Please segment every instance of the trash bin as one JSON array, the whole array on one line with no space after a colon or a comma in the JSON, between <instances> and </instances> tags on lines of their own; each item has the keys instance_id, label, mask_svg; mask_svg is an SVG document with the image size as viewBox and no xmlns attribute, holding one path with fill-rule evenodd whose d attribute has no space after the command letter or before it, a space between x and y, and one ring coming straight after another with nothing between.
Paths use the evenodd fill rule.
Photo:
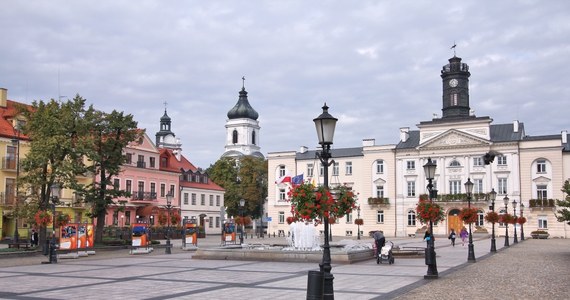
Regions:
<instances>
[{"instance_id":1,"label":"trash bin","mask_svg":"<svg viewBox=\"0 0 570 300\"><path fill-rule=\"evenodd\" d=\"M324 288L324 274L319 271L310 271L308 272L307 295L306 300L319 300L323 298Z\"/></svg>"}]
</instances>

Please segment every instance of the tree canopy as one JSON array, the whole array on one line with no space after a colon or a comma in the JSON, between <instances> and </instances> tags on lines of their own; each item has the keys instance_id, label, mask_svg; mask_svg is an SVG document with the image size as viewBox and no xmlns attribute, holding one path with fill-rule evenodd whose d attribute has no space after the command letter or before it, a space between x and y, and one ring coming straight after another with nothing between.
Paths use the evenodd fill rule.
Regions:
<instances>
[{"instance_id":1,"label":"tree canopy","mask_svg":"<svg viewBox=\"0 0 570 300\"><path fill-rule=\"evenodd\" d=\"M564 200L557 200L557 206L561 207L557 212L556 216L558 221L561 222L567 222L568 225L570 225L570 183L567 179L563 186L562 190L565 194L566 195Z\"/></svg>"}]
</instances>

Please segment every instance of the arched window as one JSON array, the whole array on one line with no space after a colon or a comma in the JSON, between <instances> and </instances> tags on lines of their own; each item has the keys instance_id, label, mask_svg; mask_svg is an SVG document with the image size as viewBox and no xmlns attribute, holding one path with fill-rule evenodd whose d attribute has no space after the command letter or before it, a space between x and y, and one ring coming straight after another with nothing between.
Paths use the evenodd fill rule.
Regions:
<instances>
[{"instance_id":1,"label":"arched window","mask_svg":"<svg viewBox=\"0 0 570 300\"><path fill-rule=\"evenodd\" d=\"M383 174L384 172L384 161L382 160L377 160L376 163L376 174Z\"/></svg>"},{"instance_id":2,"label":"arched window","mask_svg":"<svg viewBox=\"0 0 570 300\"><path fill-rule=\"evenodd\" d=\"M237 130L234 129L232 136L232 142L233 144L237 144L238 142L238 134Z\"/></svg>"},{"instance_id":3,"label":"arched window","mask_svg":"<svg viewBox=\"0 0 570 300\"><path fill-rule=\"evenodd\" d=\"M256 145L256 134L254 130L252 133L252 144L255 145Z\"/></svg>"},{"instance_id":4,"label":"arched window","mask_svg":"<svg viewBox=\"0 0 570 300\"><path fill-rule=\"evenodd\" d=\"M477 219L476 226L484 226L484 212L482 210L478 210L477 213Z\"/></svg>"},{"instance_id":5,"label":"arched window","mask_svg":"<svg viewBox=\"0 0 570 300\"><path fill-rule=\"evenodd\" d=\"M461 165L457 160L453 160L449 165L451 167L461 167Z\"/></svg>"}]
</instances>

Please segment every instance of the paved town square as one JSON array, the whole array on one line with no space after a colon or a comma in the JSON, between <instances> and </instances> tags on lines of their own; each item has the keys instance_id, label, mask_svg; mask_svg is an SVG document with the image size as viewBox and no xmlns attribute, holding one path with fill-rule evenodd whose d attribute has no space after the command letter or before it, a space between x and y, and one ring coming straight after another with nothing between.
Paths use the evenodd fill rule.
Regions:
<instances>
[{"instance_id":1,"label":"paved town square","mask_svg":"<svg viewBox=\"0 0 570 300\"><path fill-rule=\"evenodd\" d=\"M58 264L41 264L48 259L42 256L2 258L0 262L0 299L224 299L239 297L243 299L306 299L308 271L319 269L316 263L266 262L192 259L193 252L182 251L176 242L172 255L164 255L164 248L157 248L149 255L129 255L128 250L99 251L96 255L74 259L60 259ZM352 264L333 264L335 299L466 299L475 297L479 299L529 299L539 297L546 299L566 299L570 292L570 287L565 283L570 274L570 241L563 239L536 240L528 239L504 248L504 237L497 238L498 253L489 255L490 238L475 238L476 263L467 263L467 245L462 246L460 241L454 248L448 244L448 239L440 238L436 241L438 280L424 280L427 268L423 258L397 258L394 265L385 264L377 265L374 259ZM392 239L396 245L414 247L426 246L420 237L401 239ZM200 240L200 247L218 247L219 235ZM275 243L279 238L265 238L266 243ZM373 240L367 238L360 241L367 244ZM260 242L256 238L244 241Z\"/></svg>"}]
</instances>

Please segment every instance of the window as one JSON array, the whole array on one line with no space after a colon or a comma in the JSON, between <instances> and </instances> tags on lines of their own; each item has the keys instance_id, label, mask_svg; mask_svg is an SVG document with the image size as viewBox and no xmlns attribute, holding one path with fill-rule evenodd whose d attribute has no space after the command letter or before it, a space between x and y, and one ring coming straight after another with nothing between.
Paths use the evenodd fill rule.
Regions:
<instances>
[{"instance_id":1,"label":"window","mask_svg":"<svg viewBox=\"0 0 570 300\"><path fill-rule=\"evenodd\" d=\"M201 204L200 205L204 206L205 204L205 194L201 194Z\"/></svg>"},{"instance_id":2,"label":"window","mask_svg":"<svg viewBox=\"0 0 570 300\"><path fill-rule=\"evenodd\" d=\"M453 106L457 106L458 104L458 94L455 93L450 95L450 105Z\"/></svg>"},{"instance_id":3,"label":"window","mask_svg":"<svg viewBox=\"0 0 570 300\"><path fill-rule=\"evenodd\" d=\"M407 216L407 225L410 226L415 226L416 224L416 215L415 211L411 210L409 210Z\"/></svg>"},{"instance_id":4,"label":"window","mask_svg":"<svg viewBox=\"0 0 570 300\"><path fill-rule=\"evenodd\" d=\"M383 198L384 196L384 187L381 185L377 186L376 187L376 197L379 198Z\"/></svg>"},{"instance_id":5,"label":"window","mask_svg":"<svg viewBox=\"0 0 570 300\"><path fill-rule=\"evenodd\" d=\"M150 182L150 189L151 195L155 195L156 193L156 183L152 182L151 184Z\"/></svg>"},{"instance_id":6,"label":"window","mask_svg":"<svg viewBox=\"0 0 570 300\"><path fill-rule=\"evenodd\" d=\"M541 229L547 229L548 227L548 223L547 216L538 216L538 228Z\"/></svg>"},{"instance_id":7,"label":"window","mask_svg":"<svg viewBox=\"0 0 570 300\"><path fill-rule=\"evenodd\" d=\"M256 134L254 130L252 133L252 144L255 145L256 143Z\"/></svg>"},{"instance_id":8,"label":"window","mask_svg":"<svg viewBox=\"0 0 570 300\"><path fill-rule=\"evenodd\" d=\"M407 196L410 197L414 197L416 196L415 189L415 181L408 181L407 184Z\"/></svg>"},{"instance_id":9,"label":"window","mask_svg":"<svg viewBox=\"0 0 570 300\"><path fill-rule=\"evenodd\" d=\"M408 161L406 162L407 166L407 170L415 170L415 161Z\"/></svg>"},{"instance_id":10,"label":"window","mask_svg":"<svg viewBox=\"0 0 570 300\"><path fill-rule=\"evenodd\" d=\"M169 194L173 196L175 195L174 191L175 189L175 185L170 185L170 189Z\"/></svg>"},{"instance_id":11,"label":"window","mask_svg":"<svg viewBox=\"0 0 570 300\"><path fill-rule=\"evenodd\" d=\"M281 177L285 176L286 173L285 166L281 165L280 167L279 165L279 177Z\"/></svg>"},{"instance_id":12,"label":"window","mask_svg":"<svg viewBox=\"0 0 570 300\"><path fill-rule=\"evenodd\" d=\"M165 188L166 188L165 184L161 184L160 187L160 197L165 197Z\"/></svg>"},{"instance_id":13,"label":"window","mask_svg":"<svg viewBox=\"0 0 570 300\"><path fill-rule=\"evenodd\" d=\"M285 213L282 211L281 210L278 214L278 223L280 224L284 224L285 222Z\"/></svg>"},{"instance_id":14,"label":"window","mask_svg":"<svg viewBox=\"0 0 570 300\"><path fill-rule=\"evenodd\" d=\"M537 185L537 199L541 200L545 200L548 199L547 194L547 185Z\"/></svg>"},{"instance_id":15,"label":"window","mask_svg":"<svg viewBox=\"0 0 570 300\"><path fill-rule=\"evenodd\" d=\"M450 194L460 194L461 192L461 181L459 180L453 180L448 183L450 184L449 186Z\"/></svg>"},{"instance_id":16,"label":"window","mask_svg":"<svg viewBox=\"0 0 570 300\"><path fill-rule=\"evenodd\" d=\"M117 226L118 224L118 211L114 211L113 214L113 225Z\"/></svg>"},{"instance_id":17,"label":"window","mask_svg":"<svg viewBox=\"0 0 570 300\"><path fill-rule=\"evenodd\" d=\"M353 220L352 213L349 213L345 215L346 217L346 223L352 223L352 218Z\"/></svg>"},{"instance_id":18,"label":"window","mask_svg":"<svg viewBox=\"0 0 570 300\"><path fill-rule=\"evenodd\" d=\"M334 162L333 165L333 169L332 167L333 174L331 175L335 176L338 176L339 174L339 164L338 162Z\"/></svg>"},{"instance_id":19,"label":"window","mask_svg":"<svg viewBox=\"0 0 570 300\"><path fill-rule=\"evenodd\" d=\"M234 129L233 133L232 131L232 142L233 144L237 144L238 142L238 134L237 130Z\"/></svg>"},{"instance_id":20,"label":"window","mask_svg":"<svg viewBox=\"0 0 570 300\"><path fill-rule=\"evenodd\" d=\"M160 160L161 164L160 166L164 168L168 167L168 158L166 157L161 157Z\"/></svg>"},{"instance_id":21,"label":"window","mask_svg":"<svg viewBox=\"0 0 570 300\"><path fill-rule=\"evenodd\" d=\"M130 180L126 180L126 188L125 188L128 193L131 193L132 191L132 181Z\"/></svg>"},{"instance_id":22,"label":"window","mask_svg":"<svg viewBox=\"0 0 570 300\"><path fill-rule=\"evenodd\" d=\"M126 153L126 164L132 164L132 154L130 153Z\"/></svg>"},{"instance_id":23,"label":"window","mask_svg":"<svg viewBox=\"0 0 570 300\"><path fill-rule=\"evenodd\" d=\"M120 179L116 178L115 178L113 182L113 186L115 191L118 191L120 188Z\"/></svg>"},{"instance_id":24,"label":"window","mask_svg":"<svg viewBox=\"0 0 570 300\"><path fill-rule=\"evenodd\" d=\"M207 227L212 228L213 228L214 224L214 222L213 217L209 217L208 220L209 226Z\"/></svg>"},{"instance_id":25,"label":"window","mask_svg":"<svg viewBox=\"0 0 570 300\"><path fill-rule=\"evenodd\" d=\"M286 199L286 194L285 189L279 189L279 201L285 201Z\"/></svg>"},{"instance_id":26,"label":"window","mask_svg":"<svg viewBox=\"0 0 570 300\"><path fill-rule=\"evenodd\" d=\"M476 166L484 166L484 163L482 157L474 157L473 160L473 165Z\"/></svg>"},{"instance_id":27,"label":"window","mask_svg":"<svg viewBox=\"0 0 570 300\"><path fill-rule=\"evenodd\" d=\"M307 164L307 175L308 177L312 177L314 174L314 165L312 164Z\"/></svg>"},{"instance_id":28,"label":"window","mask_svg":"<svg viewBox=\"0 0 570 300\"><path fill-rule=\"evenodd\" d=\"M537 173L546 173L546 161L544 160L538 160L537 163Z\"/></svg>"},{"instance_id":29,"label":"window","mask_svg":"<svg viewBox=\"0 0 570 300\"><path fill-rule=\"evenodd\" d=\"M477 220L475 224L477 225L475 226L484 226L484 215L483 211L479 210L477 212Z\"/></svg>"},{"instance_id":30,"label":"window","mask_svg":"<svg viewBox=\"0 0 570 300\"><path fill-rule=\"evenodd\" d=\"M220 217L216 217L215 222L216 222L215 226L216 228L220 228Z\"/></svg>"},{"instance_id":31,"label":"window","mask_svg":"<svg viewBox=\"0 0 570 300\"><path fill-rule=\"evenodd\" d=\"M503 208L504 209L499 209L501 210L497 213L500 215L504 215L503 214L507 213L505 209ZM504 227L505 225L505 223L499 222L499 226Z\"/></svg>"},{"instance_id":32,"label":"window","mask_svg":"<svg viewBox=\"0 0 570 300\"><path fill-rule=\"evenodd\" d=\"M137 167L140 168L144 168L146 167L144 157L144 155L138 155L137 163Z\"/></svg>"},{"instance_id":33,"label":"window","mask_svg":"<svg viewBox=\"0 0 570 300\"><path fill-rule=\"evenodd\" d=\"M352 162L346 162L345 165L345 169L346 175L352 175Z\"/></svg>"},{"instance_id":34,"label":"window","mask_svg":"<svg viewBox=\"0 0 570 300\"><path fill-rule=\"evenodd\" d=\"M214 197L213 195L209 195L209 206L214 206L214 200L213 196Z\"/></svg>"},{"instance_id":35,"label":"window","mask_svg":"<svg viewBox=\"0 0 570 300\"><path fill-rule=\"evenodd\" d=\"M507 164L507 157L503 155L500 155L496 157L497 159L497 165L502 166L506 166Z\"/></svg>"},{"instance_id":36,"label":"window","mask_svg":"<svg viewBox=\"0 0 570 300\"><path fill-rule=\"evenodd\" d=\"M501 195L505 195L508 193L507 186L507 178L498 178L498 194Z\"/></svg>"},{"instance_id":37,"label":"window","mask_svg":"<svg viewBox=\"0 0 570 300\"><path fill-rule=\"evenodd\" d=\"M149 160L150 168L155 168L155 161L156 161L155 157L150 157Z\"/></svg>"},{"instance_id":38,"label":"window","mask_svg":"<svg viewBox=\"0 0 570 300\"><path fill-rule=\"evenodd\" d=\"M377 160L376 163L376 173L379 174L383 174L384 172L384 161L382 160Z\"/></svg>"},{"instance_id":39,"label":"window","mask_svg":"<svg viewBox=\"0 0 570 300\"><path fill-rule=\"evenodd\" d=\"M184 205L188 205L189 203L189 197L188 193L184 193L183 198L183 203Z\"/></svg>"},{"instance_id":40,"label":"window","mask_svg":"<svg viewBox=\"0 0 570 300\"><path fill-rule=\"evenodd\" d=\"M474 179L473 184L474 182L474 186L473 193L483 193L483 180L481 179Z\"/></svg>"},{"instance_id":41,"label":"window","mask_svg":"<svg viewBox=\"0 0 570 300\"><path fill-rule=\"evenodd\" d=\"M197 195L194 193L192 193L191 196L191 205L196 205Z\"/></svg>"},{"instance_id":42,"label":"window","mask_svg":"<svg viewBox=\"0 0 570 300\"><path fill-rule=\"evenodd\" d=\"M384 211L382 210L378 210L376 215L377 217L377 223L379 224L383 224L384 222Z\"/></svg>"},{"instance_id":43,"label":"window","mask_svg":"<svg viewBox=\"0 0 570 300\"><path fill-rule=\"evenodd\" d=\"M220 206L220 195L216 195L216 206Z\"/></svg>"},{"instance_id":44,"label":"window","mask_svg":"<svg viewBox=\"0 0 570 300\"><path fill-rule=\"evenodd\" d=\"M137 193L139 194L139 197L142 197L143 192L144 194L145 188L145 182L143 181L139 181L138 184L138 189Z\"/></svg>"},{"instance_id":45,"label":"window","mask_svg":"<svg viewBox=\"0 0 570 300\"><path fill-rule=\"evenodd\" d=\"M461 165L457 160L453 160L449 165L451 167L461 167Z\"/></svg>"},{"instance_id":46,"label":"window","mask_svg":"<svg viewBox=\"0 0 570 300\"><path fill-rule=\"evenodd\" d=\"M125 225L130 225L131 215L131 211L125 211Z\"/></svg>"}]
</instances>

